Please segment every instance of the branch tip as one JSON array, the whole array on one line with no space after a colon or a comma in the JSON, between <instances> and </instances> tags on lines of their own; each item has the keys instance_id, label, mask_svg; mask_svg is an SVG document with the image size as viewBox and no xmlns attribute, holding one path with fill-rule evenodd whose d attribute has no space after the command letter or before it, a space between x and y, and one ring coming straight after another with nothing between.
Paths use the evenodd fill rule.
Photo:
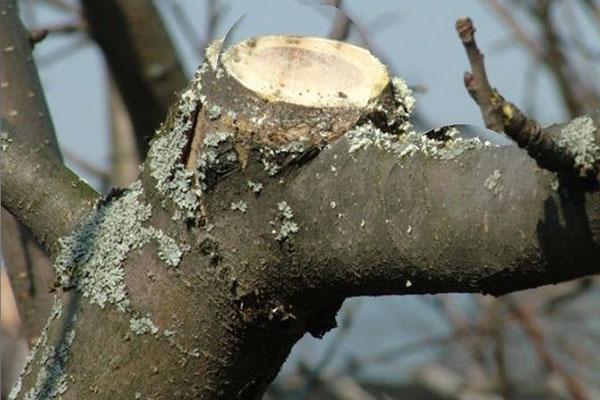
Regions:
<instances>
[{"instance_id":1,"label":"branch tip","mask_svg":"<svg viewBox=\"0 0 600 400\"><path fill-rule=\"evenodd\" d=\"M28 38L31 48L34 48L36 44L42 41L47 37L49 33L49 29L37 29L35 30L30 30L28 34Z\"/></svg>"},{"instance_id":2,"label":"branch tip","mask_svg":"<svg viewBox=\"0 0 600 400\"><path fill-rule=\"evenodd\" d=\"M471 19L468 17L460 17L456 22L455 26L460 38L463 43L468 43L474 41L474 34L476 31Z\"/></svg>"}]
</instances>

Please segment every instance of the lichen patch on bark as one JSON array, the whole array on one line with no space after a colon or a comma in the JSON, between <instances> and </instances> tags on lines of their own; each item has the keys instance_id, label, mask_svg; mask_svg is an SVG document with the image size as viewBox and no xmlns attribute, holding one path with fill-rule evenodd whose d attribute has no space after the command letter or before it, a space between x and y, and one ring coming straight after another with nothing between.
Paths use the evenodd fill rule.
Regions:
<instances>
[{"instance_id":1,"label":"lichen patch on bark","mask_svg":"<svg viewBox=\"0 0 600 400\"><path fill-rule=\"evenodd\" d=\"M376 127L370 123L359 126L348 132L345 136L349 142L349 147L348 151L351 153L367 148L372 145L382 150L390 151L400 159L420 153L432 158L444 160L452 160L459 156L464 152L470 150L483 148L493 146L488 142L483 142L478 138L473 138L465 139L457 136L459 131L455 128L446 133L448 139L444 140L430 139L423 133L418 133L414 131L402 132L398 132L397 134L387 133Z\"/></svg>"},{"instance_id":2,"label":"lichen patch on bark","mask_svg":"<svg viewBox=\"0 0 600 400\"><path fill-rule=\"evenodd\" d=\"M59 298L55 296L53 306L47 321L40 335L34 344L29 355L26 360L19 378L13 387L8 397L9 400L15 400L22 390L22 380L29 375L37 368L37 375L34 383L22 398L26 400L49 400L59 398L68 390L68 381L65 371L69 356L69 351L75 339L75 330L73 326L76 319L76 313L68 316L66 333L60 339L57 346L52 343L49 336L50 327L59 320L63 311L63 304Z\"/></svg>"},{"instance_id":3,"label":"lichen patch on bark","mask_svg":"<svg viewBox=\"0 0 600 400\"><path fill-rule=\"evenodd\" d=\"M91 303L103 308L108 304L112 304L122 311L128 310L130 304L124 278L123 262L131 251L142 247L153 240L158 244L158 256L169 266L173 267L178 265L183 254L182 248L171 238L158 229L142 225L151 217L151 206L138 199L142 194L141 182L136 182L119 196L114 197L99 205L81 226L68 236L60 239L62 249L56 258L54 266L57 284L64 288L73 288Z\"/></svg>"},{"instance_id":4,"label":"lichen patch on bark","mask_svg":"<svg viewBox=\"0 0 600 400\"><path fill-rule=\"evenodd\" d=\"M597 137L597 128L592 120L588 115L574 119L561 130L561 134L558 138L557 143L558 147L573 157L575 170L580 176L584 177L595 170L600 163L600 148Z\"/></svg>"}]
</instances>

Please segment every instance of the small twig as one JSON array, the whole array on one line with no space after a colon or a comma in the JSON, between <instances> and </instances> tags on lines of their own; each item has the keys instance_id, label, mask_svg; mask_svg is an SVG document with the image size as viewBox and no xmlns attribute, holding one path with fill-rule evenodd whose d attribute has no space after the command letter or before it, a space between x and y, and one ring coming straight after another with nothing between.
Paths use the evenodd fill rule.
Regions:
<instances>
[{"instance_id":1,"label":"small twig","mask_svg":"<svg viewBox=\"0 0 600 400\"><path fill-rule=\"evenodd\" d=\"M48 30L44 29L36 29L34 30L30 30L29 33L29 37L28 37L31 48L34 48L36 44L40 42L46 38L49 32Z\"/></svg>"},{"instance_id":2,"label":"small twig","mask_svg":"<svg viewBox=\"0 0 600 400\"><path fill-rule=\"evenodd\" d=\"M586 80L577 74L572 61L561 47L561 39L554 25L554 21L550 17L550 8L554 2L544 0L530 4L513 1L514 8L521 7L525 9L533 19L537 20L542 28L543 43L528 33L516 19L510 8L497 0L490 0L485 2L502 20L513 34L514 38L518 41L538 60L542 62L548 67L560 90L562 99L571 116L579 115L584 109L594 109L598 103L597 96L582 83Z\"/></svg>"},{"instance_id":3,"label":"small twig","mask_svg":"<svg viewBox=\"0 0 600 400\"><path fill-rule=\"evenodd\" d=\"M351 21L350 19L341 8L342 0L333 0L330 4L338 10L335 20L328 35L329 38L336 40L343 41L347 39L350 33Z\"/></svg>"},{"instance_id":4,"label":"small twig","mask_svg":"<svg viewBox=\"0 0 600 400\"><path fill-rule=\"evenodd\" d=\"M70 23L62 24L29 30L29 41L32 48L38 43L42 41L50 34L58 33L65 34L80 32L85 30L85 22L79 22L75 23Z\"/></svg>"},{"instance_id":5,"label":"small twig","mask_svg":"<svg viewBox=\"0 0 600 400\"><path fill-rule=\"evenodd\" d=\"M596 288L593 278L589 277L580 280L576 282L570 290L565 293L562 293L554 297L549 298L545 303L543 307L543 311L547 313L552 313L557 311L561 307L572 302L577 299L581 296L588 293Z\"/></svg>"},{"instance_id":6,"label":"small twig","mask_svg":"<svg viewBox=\"0 0 600 400\"><path fill-rule=\"evenodd\" d=\"M507 7L497 0L490 0L485 3L491 7L505 22L507 24L514 35L514 38L523 44L525 48L526 48L533 53L535 57L541 60L544 56L544 50L540 43L530 36L517 21Z\"/></svg>"},{"instance_id":7,"label":"small twig","mask_svg":"<svg viewBox=\"0 0 600 400\"><path fill-rule=\"evenodd\" d=\"M485 124L488 128L497 132L502 132L504 127L502 119L502 106L504 100L495 89L491 88L484 65L484 57L478 48L474 37L475 29L470 18L461 18L456 23L456 29L467 53L472 72L465 72L464 77L464 82L465 86L473 98L480 107Z\"/></svg>"},{"instance_id":8,"label":"small twig","mask_svg":"<svg viewBox=\"0 0 600 400\"><path fill-rule=\"evenodd\" d=\"M577 154L571 150L562 148L557 142L557 136L551 133L551 129L544 130L537 121L527 116L517 107L512 103L505 100L496 89L490 85L485 69L483 55L478 48L474 37L475 29L470 18L461 18L456 23L456 28L465 48L471 67L471 72L465 72L464 83L469 93L479 107L486 126L494 131L503 132L514 140L521 147L526 149L531 157L535 159L542 167L552 171L559 172L576 173L583 178L593 175L595 179L600 180L600 175L596 165L593 170L583 169L576 161Z\"/></svg>"},{"instance_id":9,"label":"small twig","mask_svg":"<svg viewBox=\"0 0 600 400\"><path fill-rule=\"evenodd\" d=\"M520 324L526 334L532 342L534 349L543 365L547 370L555 373L562 378L571 396L577 400L589 400L590 398L586 393L581 382L567 372L557 360L547 346L545 338L542 331L536 322L523 307L511 301L506 302L512 314Z\"/></svg>"},{"instance_id":10,"label":"small twig","mask_svg":"<svg viewBox=\"0 0 600 400\"><path fill-rule=\"evenodd\" d=\"M471 68L471 72L464 72L464 84L471 96L478 105L485 123L486 127L497 132L504 132L518 143L522 147L528 148L531 142L538 143L542 127L534 120L527 117L513 104L505 100L489 83L484 63L484 57L477 46L474 35L475 31L471 18L461 18L456 23L456 29L467 53Z\"/></svg>"},{"instance_id":11,"label":"small twig","mask_svg":"<svg viewBox=\"0 0 600 400\"><path fill-rule=\"evenodd\" d=\"M491 336L494 342L494 359L500 391L505 399L509 399L513 398L513 386L510 377L506 354L507 339L506 336L506 319L502 299L494 299L491 305L491 321L493 325L491 328Z\"/></svg>"}]
</instances>

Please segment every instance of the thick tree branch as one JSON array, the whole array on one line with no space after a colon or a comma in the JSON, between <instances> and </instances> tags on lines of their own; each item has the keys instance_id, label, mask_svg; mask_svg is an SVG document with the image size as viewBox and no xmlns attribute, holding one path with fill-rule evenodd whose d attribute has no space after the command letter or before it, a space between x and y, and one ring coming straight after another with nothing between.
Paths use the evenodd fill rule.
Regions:
<instances>
[{"instance_id":1,"label":"thick tree branch","mask_svg":"<svg viewBox=\"0 0 600 400\"><path fill-rule=\"evenodd\" d=\"M289 264L298 268L295 275L286 266L284 275L289 279L297 279L298 297L306 296L306 288L311 287L323 295L346 296L456 292L474 292L500 294L600 273L600 198L598 193L588 193L569 182L561 181L558 191L551 189L558 183L553 175L542 170L521 150L514 146L468 151L456 161L443 161L417 155L401 161L393 153L372 147L350 155L350 144L344 137L294 176L281 192L273 193L266 201L285 200L294 212L294 219L302 229L293 237ZM250 219L251 227L258 226L258 221Z\"/></svg>"},{"instance_id":2,"label":"thick tree branch","mask_svg":"<svg viewBox=\"0 0 600 400\"><path fill-rule=\"evenodd\" d=\"M60 237L70 232L94 207L98 199L98 194L75 174L63 165L59 158L47 151L48 145L29 141L13 126L3 123L2 132L2 156L0 164L2 171L1 179L2 191L2 205L30 230L34 237L52 254L56 254L60 247L58 241Z\"/></svg>"},{"instance_id":3,"label":"thick tree branch","mask_svg":"<svg viewBox=\"0 0 600 400\"><path fill-rule=\"evenodd\" d=\"M175 99L175 93L185 86L186 78L174 46L154 4L148 0L81 0L91 35L96 40L103 52L130 115L135 131L138 149L143 159L148 149L148 144L154 132L166 116L168 108Z\"/></svg>"},{"instance_id":4,"label":"thick tree branch","mask_svg":"<svg viewBox=\"0 0 600 400\"><path fill-rule=\"evenodd\" d=\"M24 337L28 339L30 343L39 335L52 305L50 290L54 283L54 276L52 268L52 263L45 251L31 235L25 226L21 224L6 210L2 207L2 223L1 236L2 252L15 297L19 314L23 322L22 333Z\"/></svg>"},{"instance_id":5,"label":"thick tree branch","mask_svg":"<svg viewBox=\"0 0 600 400\"><path fill-rule=\"evenodd\" d=\"M57 142L49 112L34 63L28 33L23 26L19 18L16 3L11 0L0 0L0 48L2 52L2 67L0 71L0 115L9 123L19 128L21 137L30 142L45 146L45 152L60 158Z\"/></svg>"},{"instance_id":6,"label":"thick tree branch","mask_svg":"<svg viewBox=\"0 0 600 400\"><path fill-rule=\"evenodd\" d=\"M65 246L56 263L57 281L79 299L73 313L53 313L61 324L49 320L48 341L42 344L23 380L21 397L39 391L64 393L67 399L121 397L259 399L296 342L306 331L318 337L335 326L335 315L344 299L351 296L420 293L460 292L505 293L600 272L600 196L577 181L545 171L516 146L497 147L468 137L466 128L447 128L421 134L413 131L408 120L415 102L401 78L391 78L383 65L366 50L327 39L267 36L243 41L217 59L215 47L162 126L147 157L141 182L110 196L87 221L64 239ZM600 122L596 116L589 118L594 129ZM51 373L51 382L37 383ZM98 374L98 365L110 366Z\"/></svg>"},{"instance_id":7,"label":"thick tree branch","mask_svg":"<svg viewBox=\"0 0 600 400\"><path fill-rule=\"evenodd\" d=\"M89 212L97 198L97 193L64 166L58 148L52 123L32 57L28 33L23 27L18 17L16 5L12 1L2 0L0 4L0 46L3 51L3 67L0 73L0 126L2 131L1 144L2 157L1 162L2 206L6 208L30 229L36 239L51 252L57 249L57 239L71 230L85 213Z\"/></svg>"},{"instance_id":8,"label":"thick tree branch","mask_svg":"<svg viewBox=\"0 0 600 400\"><path fill-rule=\"evenodd\" d=\"M63 165L52 123L32 57L29 38L19 19L15 3L7 0L1 0L0 5L0 42L3 53L0 75L0 157L2 206L17 218L21 225L3 209L2 216L2 242L3 252L23 322L23 334L31 341L40 334L45 318L52 307L50 290L54 283L54 276L50 261L44 251L56 256L59 249L58 238L70 232L93 208L98 197L96 193ZM36 240L46 248L41 248Z\"/></svg>"}]
</instances>

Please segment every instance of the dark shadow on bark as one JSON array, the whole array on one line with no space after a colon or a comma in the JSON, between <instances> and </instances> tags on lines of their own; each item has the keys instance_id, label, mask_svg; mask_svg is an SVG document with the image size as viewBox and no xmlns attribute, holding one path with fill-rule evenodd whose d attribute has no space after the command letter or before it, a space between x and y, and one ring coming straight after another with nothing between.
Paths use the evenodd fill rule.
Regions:
<instances>
[{"instance_id":1,"label":"dark shadow on bark","mask_svg":"<svg viewBox=\"0 0 600 400\"><path fill-rule=\"evenodd\" d=\"M582 184L567 177L561 177L558 192L560 198L558 203L555 198L549 197L544 203L544 218L539 221L537 229L539 242L542 254L552 268L557 281L566 276L574 275L575 271L568 271L569 266L576 266L573 269L591 267L600 262L600 245L594 242L593 234L590 224L590 218L586 209L586 189Z\"/></svg>"},{"instance_id":2,"label":"dark shadow on bark","mask_svg":"<svg viewBox=\"0 0 600 400\"><path fill-rule=\"evenodd\" d=\"M21 224L18 224L19 237L18 238L21 244L23 251L23 259L27 273L28 280L27 291L29 295L33 297L36 295L37 289L35 281L33 278L34 274L33 259L29 247L31 245L39 246L37 242L31 238L25 226Z\"/></svg>"},{"instance_id":3,"label":"dark shadow on bark","mask_svg":"<svg viewBox=\"0 0 600 400\"><path fill-rule=\"evenodd\" d=\"M53 350L51 355L51 359L46 361L45 366L49 371L45 379L39 386L39 398L48 398L53 397L52 393L60 393L61 389L59 386L62 380L66 379L66 370L71 346L74 339L74 330L80 303L80 294L74 291L65 295L66 304L62 306L67 308L62 312L66 314L58 323L60 324L56 338L53 345Z\"/></svg>"}]
</instances>

